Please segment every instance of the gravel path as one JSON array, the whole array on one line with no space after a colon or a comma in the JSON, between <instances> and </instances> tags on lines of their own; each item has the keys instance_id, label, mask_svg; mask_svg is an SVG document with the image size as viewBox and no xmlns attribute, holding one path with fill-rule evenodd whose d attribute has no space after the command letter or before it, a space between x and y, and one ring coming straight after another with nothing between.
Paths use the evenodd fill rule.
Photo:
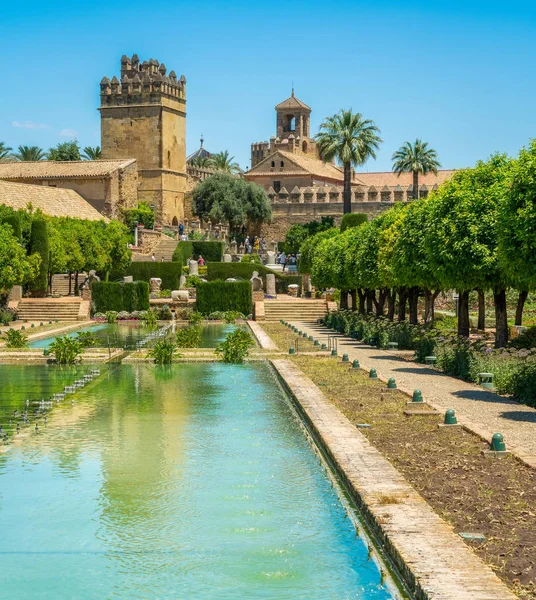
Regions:
<instances>
[{"instance_id":1,"label":"gravel path","mask_svg":"<svg viewBox=\"0 0 536 600\"><path fill-rule=\"evenodd\" d=\"M376 368L380 378L386 380L391 377L395 378L399 389L411 394L414 389L420 389L426 401L442 412L449 408L455 409L459 422L485 439L490 441L493 433L498 432L503 434L508 449L536 469L536 410L467 382L451 377L429 368L403 358L407 353L378 349L334 333L322 326L308 323L292 323L326 344L328 336L336 335L339 356L346 352L351 360L358 359L363 369Z\"/></svg>"}]
</instances>

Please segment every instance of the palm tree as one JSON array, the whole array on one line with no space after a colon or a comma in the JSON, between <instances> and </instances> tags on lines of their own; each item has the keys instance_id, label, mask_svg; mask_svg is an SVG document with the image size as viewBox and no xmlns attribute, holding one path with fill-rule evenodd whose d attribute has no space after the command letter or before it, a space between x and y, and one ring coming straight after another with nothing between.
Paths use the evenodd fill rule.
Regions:
<instances>
[{"instance_id":1,"label":"palm tree","mask_svg":"<svg viewBox=\"0 0 536 600\"><path fill-rule=\"evenodd\" d=\"M233 174L241 173L242 172L237 162L233 162L235 157L230 157L228 151L223 151L216 154L214 154L210 157L208 166L218 171L221 171Z\"/></svg>"},{"instance_id":2,"label":"palm tree","mask_svg":"<svg viewBox=\"0 0 536 600\"><path fill-rule=\"evenodd\" d=\"M4 142L0 142L0 162L4 162L10 160L12 148L7 146Z\"/></svg>"},{"instance_id":3,"label":"palm tree","mask_svg":"<svg viewBox=\"0 0 536 600\"><path fill-rule=\"evenodd\" d=\"M372 120L364 119L362 114L342 109L336 114L328 118L321 124L319 133L315 137L321 158L326 161L336 159L343 165L344 175L343 210L344 214L351 212L351 193L352 167L363 166L369 158L376 158L376 151L382 141L379 135L380 131Z\"/></svg>"},{"instance_id":4,"label":"palm tree","mask_svg":"<svg viewBox=\"0 0 536 600\"><path fill-rule=\"evenodd\" d=\"M82 157L85 160L97 160L102 158L102 151L100 146L93 147L89 146L83 148L83 152Z\"/></svg>"},{"instance_id":5,"label":"palm tree","mask_svg":"<svg viewBox=\"0 0 536 600\"><path fill-rule=\"evenodd\" d=\"M44 160L46 158L46 154L43 149L37 146L30 146L20 145L17 150L19 150L14 154L14 158L18 161L30 161L32 162Z\"/></svg>"},{"instance_id":6,"label":"palm tree","mask_svg":"<svg viewBox=\"0 0 536 600\"><path fill-rule=\"evenodd\" d=\"M393 162L393 171L399 175L403 172L413 172L413 198L418 200L419 194L418 186L419 180L419 174L427 175L430 171L437 175L437 169L442 166L438 160L437 153L434 149L428 147L428 143L417 138L413 145L409 142L405 142L401 148L393 154L392 158Z\"/></svg>"},{"instance_id":7,"label":"palm tree","mask_svg":"<svg viewBox=\"0 0 536 600\"><path fill-rule=\"evenodd\" d=\"M191 160L190 164L192 167L203 168L210 168L211 166L211 159L208 157L204 157L198 156Z\"/></svg>"}]
</instances>

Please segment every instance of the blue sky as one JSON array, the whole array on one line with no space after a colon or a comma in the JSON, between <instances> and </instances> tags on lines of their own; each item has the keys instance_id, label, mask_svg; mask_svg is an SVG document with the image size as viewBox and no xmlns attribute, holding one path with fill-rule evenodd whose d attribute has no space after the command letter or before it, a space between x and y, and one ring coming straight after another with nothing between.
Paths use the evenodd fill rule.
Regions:
<instances>
[{"instance_id":1,"label":"blue sky","mask_svg":"<svg viewBox=\"0 0 536 600\"><path fill-rule=\"evenodd\" d=\"M536 6L518 2L369 2L245 2L193 2L173 1L86 2L29 0L3 4L0 29L3 46L0 139L13 147L24 144L46 147L76 136L82 145L100 144L98 84L103 75L118 75L120 55L138 53L142 61L154 57L187 78L187 127L188 153L197 148L201 131L209 151L228 149L245 168L249 163L249 143L268 139L275 132L275 104L289 96L293 80L297 96L312 107L312 132L316 132L323 117L348 107L377 122L384 141L376 161L369 162L364 170L389 170L392 154L404 141L422 137L437 150L444 168L466 167L496 151L514 154L536 134Z\"/></svg>"}]
</instances>

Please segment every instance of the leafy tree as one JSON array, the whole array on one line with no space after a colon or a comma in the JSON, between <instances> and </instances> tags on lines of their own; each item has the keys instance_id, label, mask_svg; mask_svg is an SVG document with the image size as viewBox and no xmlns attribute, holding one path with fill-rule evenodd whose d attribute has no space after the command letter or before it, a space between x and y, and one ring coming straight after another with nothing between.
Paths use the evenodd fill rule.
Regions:
<instances>
[{"instance_id":1,"label":"leafy tree","mask_svg":"<svg viewBox=\"0 0 536 600\"><path fill-rule=\"evenodd\" d=\"M80 147L77 140L76 140L59 143L56 146L49 149L48 154L48 160L55 161L77 161L81 160Z\"/></svg>"},{"instance_id":2,"label":"leafy tree","mask_svg":"<svg viewBox=\"0 0 536 600\"><path fill-rule=\"evenodd\" d=\"M316 261L316 254L322 241L340 234L336 228L332 227L323 231L321 231L311 237L307 238L300 247L300 272L311 274L313 265Z\"/></svg>"},{"instance_id":3,"label":"leafy tree","mask_svg":"<svg viewBox=\"0 0 536 600\"><path fill-rule=\"evenodd\" d=\"M47 223L43 218L36 218L32 221L29 251L30 254L38 254L40 257L39 271L29 283L29 288L32 294L38 297L45 296L47 291L48 285L49 255L49 247Z\"/></svg>"},{"instance_id":4,"label":"leafy tree","mask_svg":"<svg viewBox=\"0 0 536 600\"><path fill-rule=\"evenodd\" d=\"M55 219L50 219L48 223L49 255L49 263L48 267L49 271L48 276L48 284L50 292L52 291L52 276L57 273L63 273L67 267L67 257L63 234Z\"/></svg>"},{"instance_id":5,"label":"leafy tree","mask_svg":"<svg viewBox=\"0 0 536 600\"><path fill-rule=\"evenodd\" d=\"M83 148L82 159L87 160L98 160L102 158L102 151L100 146L90 147L92 146L87 146Z\"/></svg>"},{"instance_id":6,"label":"leafy tree","mask_svg":"<svg viewBox=\"0 0 536 600\"><path fill-rule=\"evenodd\" d=\"M12 148L7 146L4 142L0 142L0 162L4 162L10 159L11 158L11 154Z\"/></svg>"},{"instance_id":7,"label":"leafy tree","mask_svg":"<svg viewBox=\"0 0 536 600\"><path fill-rule=\"evenodd\" d=\"M413 198L418 200L419 196L418 182L419 183L419 174L425 175L431 172L437 175L437 169L442 166L438 160L437 153L434 149L428 147L428 143L416 138L415 143L405 142L403 146L393 154L392 158L393 162L393 171L399 175L403 172L411 172L413 175Z\"/></svg>"},{"instance_id":8,"label":"leafy tree","mask_svg":"<svg viewBox=\"0 0 536 600\"><path fill-rule=\"evenodd\" d=\"M256 223L269 222L271 218L271 207L269 199L263 188L257 185L235 177L226 173L216 173L198 184L193 192L193 206L195 214L206 221L217 222L221 221L226 222L235 230L247 222Z\"/></svg>"},{"instance_id":9,"label":"leafy tree","mask_svg":"<svg viewBox=\"0 0 536 600\"><path fill-rule=\"evenodd\" d=\"M285 252L290 253L299 253L302 245L308 238L320 232L334 227L334 221L333 217L322 216L321 221L314 220L304 224L296 224L291 227L286 234L285 241Z\"/></svg>"},{"instance_id":10,"label":"leafy tree","mask_svg":"<svg viewBox=\"0 0 536 600\"><path fill-rule=\"evenodd\" d=\"M230 157L227 150L212 155L208 160L207 165L217 171L221 171L225 173L236 174L241 173L242 171L239 166L238 163L234 162L234 157Z\"/></svg>"},{"instance_id":11,"label":"leafy tree","mask_svg":"<svg viewBox=\"0 0 536 600\"><path fill-rule=\"evenodd\" d=\"M11 226L0 224L0 291L3 295L14 285L23 285L37 275L40 264L40 259L39 255L35 254L28 256L24 248L14 235Z\"/></svg>"},{"instance_id":12,"label":"leafy tree","mask_svg":"<svg viewBox=\"0 0 536 600\"><path fill-rule=\"evenodd\" d=\"M347 229L353 227L357 227L368 221L368 215L365 213L348 213L343 215L341 222L340 229L341 233Z\"/></svg>"},{"instance_id":13,"label":"leafy tree","mask_svg":"<svg viewBox=\"0 0 536 600\"><path fill-rule=\"evenodd\" d=\"M106 281L108 280L109 274L112 270L124 270L130 265L132 253L128 247L129 239L129 233L127 227L117 221L113 220L108 223L101 221L95 222L96 235L100 242L103 253L101 269L105 274Z\"/></svg>"},{"instance_id":14,"label":"leafy tree","mask_svg":"<svg viewBox=\"0 0 536 600\"><path fill-rule=\"evenodd\" d=\"M211 166L210 157L203 156L200 156L196 157L190 161L190 165L193 167L202 168L211 168Z\"/></svg>"},{"instance_id":15,"label":"leafy tree","mask_svg":"<svg viewBox=\"0 0 536 600\"><path fill-rule=\"evenodd\" d=\"M344 169L344 188L343 197L344 203L343 210L345 214L351 212L351 191L352 169L365 164L369 158L376 158L376 151L382 141L379 136L380 131L372 120L364 119L361 113L354 113L350 110L341 110L340 112L326 119L320 126L320 131L315 138L322 159L328 161L335 159L341 163Z\"/></svg>"},{"instance_id":16,"label":"leafy tree","mask_svg":"<svg viewBox=\"0 0 536 600\"><path fill-rule=\"evenodd\" d=\"M498 256L498 224L499 208L507 196L511 179L512 161L503 155L494 155L487 162L480 161L474 168L459 171L430 196L425 233L428 259L431 269L444 289L457 289L459 293L458 333L462 336L469 336L469 292L474 289L493 289L496 317L496 347L502 347L507 343L508 335L506 305L506 289L512 279L508 271L501 269Z\"/></svg>"},{"instance_id":17,"label":"leafy tree","mask_svg":"<svg viewBox=\"0 0 536 600\"><path fill-rule=\"evenodd\" d=\"M46 159L46 154L43 149L37 146L32 146L20 145L17 150L17 152L13 155L16 160L19 161L37 162Z\"/></svg>"},{"instance_id":18,"label":"leafy tree","mask_svg":"<svg viewBox=\"0 0 536 600\"><path fill-rule=\"evenodd\" d=\"M144 225L146 229L152 229L155 221L155 213L148 203L141 201L139 201L136 208L123 210L122 213L123 221L129 230L133 230L136 222Z\"/></svg>"}]
</instances>

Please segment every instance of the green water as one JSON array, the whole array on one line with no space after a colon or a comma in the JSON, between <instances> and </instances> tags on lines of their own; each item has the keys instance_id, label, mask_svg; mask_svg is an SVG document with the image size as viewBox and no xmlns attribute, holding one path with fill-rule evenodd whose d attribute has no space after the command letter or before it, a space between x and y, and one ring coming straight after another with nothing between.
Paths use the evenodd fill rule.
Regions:
<instances>
[{"instance_id":1,"label":"green water","mask_svg":"<svg viewBox=\"0 0 536 600\"><path fill-rule=\"evenodd\" d=\"M113 347L118 347L128 349L135 349L137 342L145 338L153 329L148 328L137 322L127 322L112 324L102 323L78 330L81 331L92 331L97 339L97 347L108 347L108 342ZM227 334L235 329L236 325L224 324L205 324L201 325L201 347L209 348L214 347L219 343L224 340ZM30 342L29 348L47 348L54 340L54 336L50 336L36 341ZM76 337L78 331L67 334L71 337Z\"/></svg>"},{"instance_id":2,"label":"green water","mask_svg":"<svg viewBox=\"0 0 536 600\"><path fill-rule=\"evenodd\" d=\"M90 384L48 412L48 424L34 434L33 423L24 429L27 437L0 456L0 599L171 599L222 600L255 599L332 600L393 598L381 584L379 571L356 532L339 499L266 364L231 365L198 363L159 367L152 365L112 365ZM5 419L29 400L52 394L90 369L82 366L63 368L54 365L0 366L0 419Z\"/></svg>"}]
</instances>

